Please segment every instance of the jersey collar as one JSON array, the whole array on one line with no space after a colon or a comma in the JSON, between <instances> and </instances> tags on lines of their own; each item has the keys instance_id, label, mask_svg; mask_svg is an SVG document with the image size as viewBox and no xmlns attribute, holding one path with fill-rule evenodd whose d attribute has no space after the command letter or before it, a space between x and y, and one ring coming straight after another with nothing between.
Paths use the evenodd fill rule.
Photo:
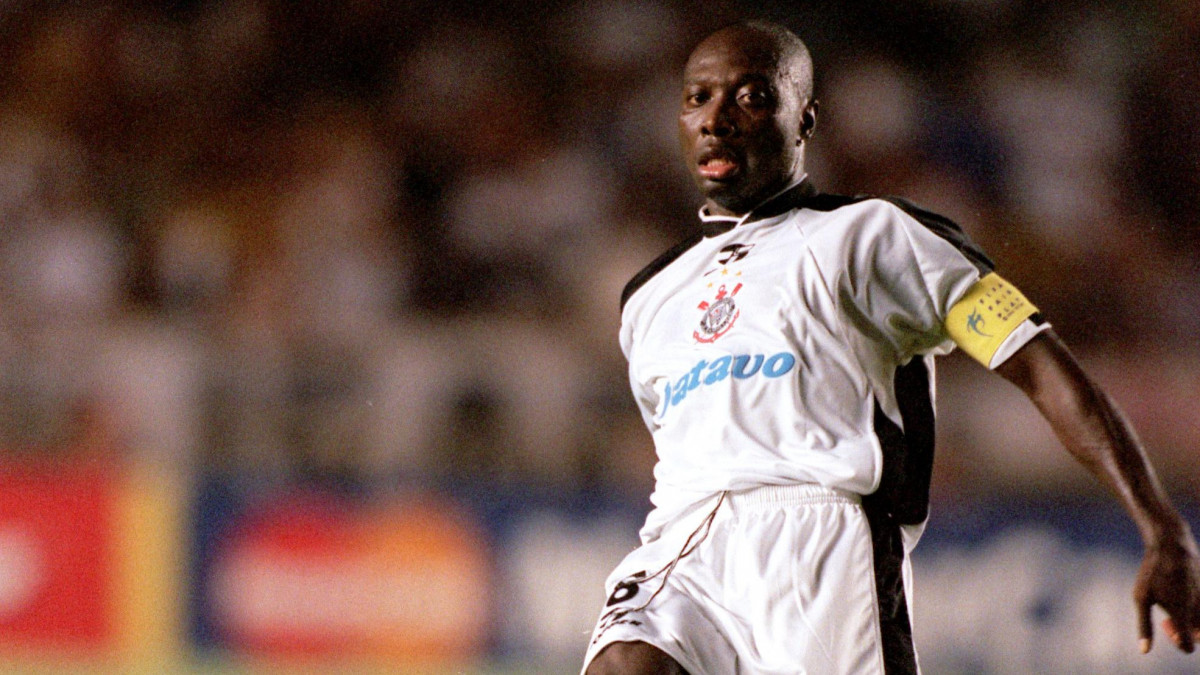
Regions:
<instances>
[{"instance_id":1,"label":"jersey collar","mask_svg":"<svg viewBox=\"0 0 1200 675\"><path fill-rule=\"evenodd\" d=\"M802 202L816 194L817 190L806 174L798 180L764 201L758 206L739 217L731 216L713 215L708 212L707 205L700 208L699 215L704 236L709 237L721 234L744 224L777 216L799 206Z\"/></svg>"}]
</instances>

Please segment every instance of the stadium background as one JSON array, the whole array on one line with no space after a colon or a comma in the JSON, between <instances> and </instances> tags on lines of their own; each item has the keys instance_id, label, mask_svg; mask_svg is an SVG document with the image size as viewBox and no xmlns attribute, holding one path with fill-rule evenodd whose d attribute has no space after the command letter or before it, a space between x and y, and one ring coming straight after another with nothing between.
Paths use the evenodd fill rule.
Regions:
<instances>
[{"instance_id":1,"label":"stadium background","mask_svg":"<svg viewBox=\"0 0 1200 675\"><path fill-rule=\"evenodd\" d=\"M652 449L628 394L616 339L618 290L632 273L693 226L697 198L677 159L674 123L678 74L691 44L707 31L749 15L784 20L815 52L822 116L808 162L823 190L902 194L958 220L1043 310L1138 427L1172 493L1196 525L1200 404L1200 125L1200 10L1195 2L959 0L706 3L567 0L540 3L403 1L9 2L0 4L0 671L21 672L250 672L353 668L365 672L567 673L576 668L611 565L631 546L649 494ZM1138 658L1129 589L1139 556L1135 529L1066 454L1014 389L955 354L940 362L941 431L931 527L918 553L917 635L927 673L1192 673L1197 662L1160 648Z\"/></svg>"}]
</instances>

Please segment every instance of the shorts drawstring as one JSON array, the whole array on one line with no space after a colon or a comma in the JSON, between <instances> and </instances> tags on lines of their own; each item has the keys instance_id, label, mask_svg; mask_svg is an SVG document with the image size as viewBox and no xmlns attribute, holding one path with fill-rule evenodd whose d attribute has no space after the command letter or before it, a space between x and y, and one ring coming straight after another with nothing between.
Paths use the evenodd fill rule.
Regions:
<instances>
[{"instance_id":1,"label":"shorts drawstring","mask_svg":"<svg viewBox=\"0 0 1200 675\"><path fill-rule=\"evenodd\" d=\"M639 582L648 581L663 574L662 579L659 586L643 604L626 610L620 614L644 610L657 596L664 589L671 574L680 561L695 551L708 536L715 518L729 491L722 491L719 496L715 505L712 510L686 539L679 553L666 565L653 574L642 578Z\"/></svg>"}]
</instances>

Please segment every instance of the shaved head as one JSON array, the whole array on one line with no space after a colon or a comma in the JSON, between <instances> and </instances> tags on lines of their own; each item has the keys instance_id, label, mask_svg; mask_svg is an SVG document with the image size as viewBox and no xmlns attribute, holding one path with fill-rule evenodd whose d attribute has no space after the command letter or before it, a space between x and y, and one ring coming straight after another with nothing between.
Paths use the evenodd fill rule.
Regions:
<instances>
[{"instance_id":1,"label":"shaved head","mask_svg":"<svg viewBox=\"0 0 1200 675\"><path fill-rule=\"evenodd\" d=\"M767 52L762 55L776 64L778 76L784 81L792 83L802 104L811 100L813 95L813 64L810 53L803 41L790 30L783 26L772 22L753 20L730 25L711 34L697 46L696 51L708 41L728 38L732 34L739 34L739 42L745 45L753 45Z\"/></svg>"}]
</instances>

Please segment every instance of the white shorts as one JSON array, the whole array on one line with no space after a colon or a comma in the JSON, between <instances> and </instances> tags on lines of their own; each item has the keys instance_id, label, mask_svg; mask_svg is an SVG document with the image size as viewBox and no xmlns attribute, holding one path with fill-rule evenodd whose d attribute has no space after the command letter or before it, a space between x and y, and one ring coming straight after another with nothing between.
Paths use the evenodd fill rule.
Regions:
<instances>
[{"instance_id":1,"label":"white shorts","mask_svg":"<svg viewBox=\"0 0 1200 675\"><path fill-rule=\"evenodd\" d=\"M811 485L798 485L729 492L713 508L700 509L700 518L712 514L710 525L695 517L670 526L664 536L633 551L618 566L605 584L609 599L595 628L584 662L584 670L598 652L613 642L642 641L672 656L690 675L773 674L885 674L908 673L918 673L906 599L907 561L898 528L884 514L868 516L858 495Z\"/></svg>"}]
</instances>

